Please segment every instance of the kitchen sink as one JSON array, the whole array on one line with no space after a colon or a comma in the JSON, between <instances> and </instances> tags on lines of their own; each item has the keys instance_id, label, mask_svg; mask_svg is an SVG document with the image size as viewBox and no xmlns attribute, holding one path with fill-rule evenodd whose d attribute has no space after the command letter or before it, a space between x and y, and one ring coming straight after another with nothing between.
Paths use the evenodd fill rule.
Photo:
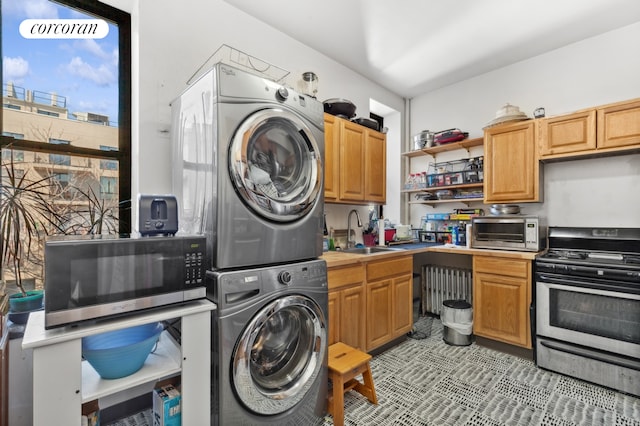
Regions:
<instances>
[{"instance_id":1,"label":"kitchen sink","mask_svg":"<svg viewBox=\"0 0 640 426\"><path fill-rule=\"evenodd\" d=\"M395 251L402 250L400 249L387 247L377 246L367 247L354 248L342 250L342 252L346 253L361 254L371 254L383 252Z\"/></svg>"}]
</instances>

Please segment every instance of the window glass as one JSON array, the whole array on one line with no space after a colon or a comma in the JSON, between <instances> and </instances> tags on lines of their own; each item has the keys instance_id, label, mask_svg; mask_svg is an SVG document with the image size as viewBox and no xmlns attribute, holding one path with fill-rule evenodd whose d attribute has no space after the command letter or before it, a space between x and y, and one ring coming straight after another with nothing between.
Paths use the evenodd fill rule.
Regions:
<instances>
[{"instance_id":1,"label":"window glass","mask_svg":"<svg viewBox=\"0 0 640 426\"><path fill-rule=\"evenodd\" d=\"M18 273L3 251L1 276L10 282L18 278L32 281L37 289L42 283L43 249L47 234L105 232L93 222L108 218L108 232L130 232L129 212L122 209L130 198L130 66L130 15L97 1L83 0L2 0L2 54L3 58L1 131L3 198L17 193L24 194L23 188L27 186L34 189L24 201L24 207L32 209L33 227L18 229L11 227L9 232L3 234L3 240L30 241L30 246L20 242L22 272ZM33 38L25 34L21 27L27 21L45 25L50 19L62 24L69 20L100 20L108 30L104 36L96 37L75 36L68 38L43 37Z\"/></svg>"}]
</instances>

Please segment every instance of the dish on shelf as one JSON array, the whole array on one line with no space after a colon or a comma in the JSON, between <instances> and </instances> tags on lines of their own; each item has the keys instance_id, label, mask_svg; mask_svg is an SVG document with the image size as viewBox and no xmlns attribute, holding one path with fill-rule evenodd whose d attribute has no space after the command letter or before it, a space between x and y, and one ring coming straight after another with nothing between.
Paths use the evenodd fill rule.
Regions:
<instances>
[{"instance_id":1,"label":"dish on shelf","mask_svg":"<svg viewBox=\"0 0 640 426\"><path fill-rule=\"evenodd\" d=\"M526 120L530 119L525 113L520 111L519 107L507 103L501 108L496 112L496 117L485 125L484 129L500 124L516 121Z\"/></svg>"},{"instance_id":2,"label":"dish on shelf","mask_svg":"<svg viewBox=\"0 0 640 426\"><path fill-rule=\"evenodd\" d=\"M438 190L437 192L436 190L436 195L439 200L443 200L452 199L454 196L454 192L450 190Z\"/></svg>"}]
</instances>

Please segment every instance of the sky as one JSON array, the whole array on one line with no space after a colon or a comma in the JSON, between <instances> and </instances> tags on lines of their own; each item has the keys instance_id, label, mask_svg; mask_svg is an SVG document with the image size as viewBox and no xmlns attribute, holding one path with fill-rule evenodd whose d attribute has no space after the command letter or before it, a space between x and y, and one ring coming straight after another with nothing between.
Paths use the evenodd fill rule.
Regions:
<instances>
[{"instance_id":1,"label":"sky","mask_svg":"<svg viewBox=\"0 0 640 426\"><path fill-rule=\"evenodd\" d=\"M118 27L109 22L109 34L101 39L26 39L19 32L20 23L26 19L94 19L94 16L83 14L47 0L0 0L2 5L2 46L3 88L9 82L26 90L54 93L66 97L68 112L90 112L109 116L109 120L115 125L118 120Z\"/></svg>"}]
</instances>

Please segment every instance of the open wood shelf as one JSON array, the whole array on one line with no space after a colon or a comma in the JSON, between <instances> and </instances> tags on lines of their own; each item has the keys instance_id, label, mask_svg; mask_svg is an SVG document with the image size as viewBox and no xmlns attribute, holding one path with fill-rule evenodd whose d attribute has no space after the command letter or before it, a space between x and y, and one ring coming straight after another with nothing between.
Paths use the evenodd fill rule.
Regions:
<instances>
[{"instance_id":1,"label":"open wood shelf","mask_svg":"<svg viewBox=\"0 0 640 426\"><path fill-rule=\"evenodd\" d=\"M433 155L438 153L460 149L464 149L468 151L469 148L482 145L484 141L484 138L474 138L472 139L466 139L458 142L454 142L436 146L421 149L408 152L402 153L402 155L410 158L420 156L429 155Z\"/></svg>"},{"instance_id":2,"label":"open wood shelf","mask_svg":"<svg viewBox=\"0 0 640 426\"><path fill-rule=\"evenodd\" d=\"M479 182L477 183L473 183L454 185L430 187L415 189L405 190L401 190L401 193L413 193L428 192L432 192L440 190L465 189L478 188L483 188L483 182Z\"/></svg>"},{"instance_id":3,"label":"open wood shelf","mask_svg":"<svg viewBox=\"0 0 640 426\"><path fill-rule=\"evenodd\" d=\"M433 200L429 200L409 201L408 204L414 204L433 205L458 202L464 204L468 206L474 202L483 202L483 198L451 198L453 199Z\"/></svg>"}]
</instances>

